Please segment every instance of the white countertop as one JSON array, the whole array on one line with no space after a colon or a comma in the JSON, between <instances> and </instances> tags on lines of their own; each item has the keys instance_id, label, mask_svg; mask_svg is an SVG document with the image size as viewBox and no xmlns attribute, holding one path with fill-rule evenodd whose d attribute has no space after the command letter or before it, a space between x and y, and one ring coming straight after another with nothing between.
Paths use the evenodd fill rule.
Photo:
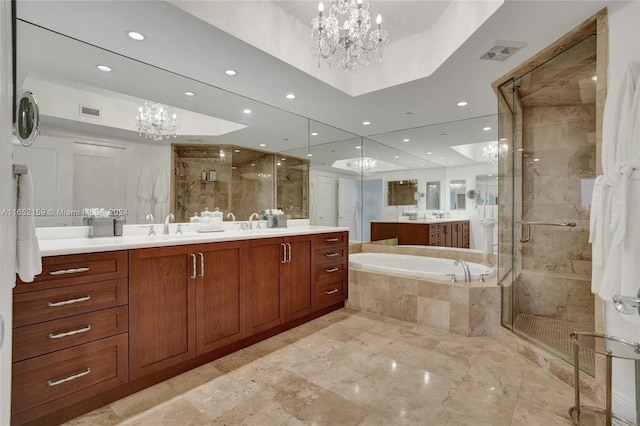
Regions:
<instances>
[{"instance_id":1,"label":"white countertop","mask_svg":"<svg viewBox=\"0 0 640 426\"><path fill-rule=\"evenodd\" d=\"M242 240L279 237L333 232L348 231L347 227L313 226L298 226L286 228L271 228L256 230L247 230L243 231L226 229L221 232L188 232L176 235L173 227L171 235L162 235L162 225L159 225L160 234L151 237L144 235L127 235L119 237L81 238L63 238L39 239L40 252L42 257L61 255L111 251L181 245Z\"/></svg>"}]
</instances>

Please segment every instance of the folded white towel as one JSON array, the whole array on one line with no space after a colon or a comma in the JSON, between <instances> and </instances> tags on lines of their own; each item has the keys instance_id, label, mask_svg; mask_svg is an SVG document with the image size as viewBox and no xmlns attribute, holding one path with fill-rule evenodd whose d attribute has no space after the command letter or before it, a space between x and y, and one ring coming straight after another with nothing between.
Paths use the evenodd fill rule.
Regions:
<instances>
[{"instance_id":1,"label":"folded white towel","mask_svg":"<svg viewBox=\"0 0 640 426\"><path fill-rule=\"evenodd\" d=\"M27 214L17 216L16 245L16 271L23 282L32 282L35 276L42 272L42 264L37 236L36 235L34 219L33 215ZM28 213L33 210L33 184L30 172L18 176L17 195L17 201L16 208L20 211Z\"/></svg>"}]
</instances>

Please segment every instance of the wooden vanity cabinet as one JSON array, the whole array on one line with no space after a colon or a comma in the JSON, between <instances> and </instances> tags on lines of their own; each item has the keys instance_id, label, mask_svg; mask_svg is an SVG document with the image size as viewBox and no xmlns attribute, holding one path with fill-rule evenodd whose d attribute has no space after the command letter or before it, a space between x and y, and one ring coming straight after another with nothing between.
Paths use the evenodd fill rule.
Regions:
<instances>
[{"instance_id":1,"label":"wooden vanity cabinet","mask_svg":"<svg viewBox=\"0 0 640 426\"><path fill-rule=\"evenodd\" d=\"M452 221L433 223L411 221L409 222L393 222L387 223L371 222L371 241L376 241L382 239L390 238L390 234L384 230L396 229L397 233L398 245L416 245L466 248L470 248L469 229L469 221Z\"/></svg>"},{"instance_id":2,"label":"wooden vanity cabinet","mask_svg":"<svg viewBox=\"0 0 640 426\"><path fill-rule=\"evenodd\" d=\"M348 232L331 233L319 234L314 237L314 309L320 309L343 302L348 296Z\"/></svg>"},{"instance_id":3,"label":"wooden vanity cabinet","mask_svg":"<svg viewBox=\"0 0 640 426\"><path fill-rule=\"evenodd\" d=\"M246 244L241 241L213 243L199 246L197 252L199 265L196 283L196 337L197 355L201 355L242 339L246 336L245 311L245 274Z\"/></svg>"},{"instance_id":4,"label":"wooden vanity cabinet","mask_svg":"<svg viewBox=\"0 0 640 426\"><path fill-rule=\"evenodd\" d=\"M195 357L196 353L195 324L195 286L198 261L194 245L129 250L130 311L130 376L133 381L148 374L153 373Z\"/></svg>"},{"instance_id":5,"label":"wooden vanity cabinet","mask_svg":"<svg viewBox=\"0 0 640 426\"><path fill-rule=\"evenodd\" d=\"M127 383L128 379L128 314L127 255L125 250L116 252L48 257L43 259L43 271L31 284L18 280L14 290L13 309L12 424L25 424L38 419L47 418L50 414Z\"/></svg>"},{"instance_id":6,"label":"wooden vanity cabinet","mask_svg":"<svg viewBox=\"0 0 640 426\"><path fill-rule=\"evenodd\" d=\"M244 245L242 241L214 243L134 250L130 251L131 322L130 327L131 349L131 380L136 379L227 345L245 338Z\"/></svg>"},{"instance_id":7,"label":"wooden vanity cabinet","mask_svg":"<svg viewBox=\"0 0 640 426\"><path fill-rule=\"evenodd\" d=\"M312 237L307 235L282 238L272 238L253 240L248 241L247 256L247 335L250 336L274 327L287 321L301 317L312 312L313 308L312 263Z\"/></svg>"}]
</instances>

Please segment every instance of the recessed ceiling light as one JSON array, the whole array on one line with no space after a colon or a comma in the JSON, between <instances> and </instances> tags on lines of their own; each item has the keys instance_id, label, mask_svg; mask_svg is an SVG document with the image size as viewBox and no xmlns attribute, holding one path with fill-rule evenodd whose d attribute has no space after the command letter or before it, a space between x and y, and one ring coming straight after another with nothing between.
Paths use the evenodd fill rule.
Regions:
<instances>
[{"instance_id":1,"label":"recessed ceiling light","mask_svg":"<svg viewBox=\"0 0 640 426\"><path fill-rule=\"evenodd\" d=\"M355 149L360 149L363 147L360 146L356 146Z\"/></svg>"},{"instance_id":2,"label":"recessed ceiling light","mask_svg":"<svg viewBox=\"0 0 640 426\"><path fill-rule=\"evenodd\" d=\"M412 160L408 160L408 163L412 163L413 161Z\"/></svg>"},{"instance_id":3,"label":"recessed ceiling light","mask_svg":"<svg viewBox=\"0 0 640 426\"><path fill-rule=\"evenodd\" d=\"M112 68L108 66L99 64L101 65L99 65L96 66L98 70L105 72L109 72L112 71Z\"/></svg>"},{"instance_id":4,"label":"recessed ceiling light","mask_svg":"<svg viewBox=\"0 0 640 426\"><path fill-rule=\"evenodd\" d=\"M255 163L251 163L251 166L255 166Z\"/></svg>"},{"instance_id":5,"label":"recessed ceiling light","mask_svg":"<svg viewBox=\"0 0 640 426\"><path fill-rule=\"evenodd\" d=\"M308 152L307 157L312 157L313 154L309 153Z\"/></svg>"},{"instance_id":6,"label":"recessed ceiling light","mask_svg":"<svg viewBox=\"0 0 640 426\"><path fill-rule=\"evenodd\" d=\"M232 169L234 170L237 168L234 166L232 166Z\"/></svg>"},{"instance_id":7,"label":"recessed ceiling light","mask_svg":"<svg viewBox=\"0 0 640 426\"><path fill-rule=\"evenodd\" d=\"M261 147L266 147L266 144L262 143L258 145Z\"/></svg>"},{"instance_id":8,"label":"recessed ceiling light","mask_svg":"<svg viewBox=\"0 0 640 426\"><path fill-rule=\"evenodd\" d=\"M420 166L424 167L426 165L424 164L420 164Z\"/></svg>"},{"instance_id":9,"label":"recessed ceiling light","mask_svg":"<svg viewBox=\"0 0 640 426\"><path fill-rule=\"evenodd\" d=\"M397 155L393 157L396 159L399 159L399 156Z\"/></svg>"},{"instance_id":10,"label":"recessed ceiling light","mask_svg":"<svg viewBox=\"0 0 640 426\"><path fill-rule=\"evenodd\" d=\"M236 76L238 74L237 71L236 71L232 69L227 69L223 72L228 76Z\"/></svg>"},{"instance_id":11,"label":"recessed ceiling light","mask_svg":"<svg viewBox=\"0 0 640 426\"><path fill-rule=\"evenodd\" d=\"M447 136L447 133L441 133L440 136L445 137L443 136Z\"/></svg>"},{"instance_id":12,"label":"recessed ceiling light","mask_svg":"<svg viewBox=\"0 0 640 426\"><path fill-rule=\"evenodd\" d=\"M492 177L494 175L490 174L489 173L488 177Z\"/></svg>"},{"instance_id":13,"label":"recessed ceiling light","mask_svg":"<svg viewBox=\"0 0 640 426\"><path fill-rule=\"evenodd\" d=\"M405 142L409 142L411 140L407 138L406 138L401 141Z\"/></svg>"},{"instance_id":14,"label":"recessed ceiling light","mask_svg":"<svg viewBox=\"0 0 640 426\"><path fill-rule=\"evenodd\" d=\"M536 162L540 161L540 159L538 158L534 158L533 161Z\"/></svg>"},{"instance_id":15,"label":"recessed ceiling light","mask_svg":"<svg viewBox=\"0 0 640 426\"><path fill-rule=\"evenodd\" d=\"M453 164L453 161L449 161L448 164Z\"/></svg>"},{"instance_id":16,"label":"recessed ceiling light","mask_svg":"<svg viewBox=\"0 0 640 426\"><path fill-rule=\"evenodd\" d=\"M488 131L492 129L492 128L488 126L483 128L484 131Z\"/></svg>"},{"instance_id":17,"label":"recessed ceiling light","mask_svg":"<svg viewBox=\"0 0 640 426\"><path fill-rule=\"evenodd\" d=\"M281 166L281 162L277 162L277 166Z\"/></svg>"},{"instance_id":18,"label":"recessed ceiling light","mask_svg":"<svg viewBox=\"0 0 640 426\"><path fill-rule=\"evenodd\" d=\"M245 108L244 110L243 108L243 113L248 114L252 113L252 110L247 108Z\"/></svg>"},{"instance_id":19,"label":"recessed ceiling light","mask_svg":"<svg viewBox=\"0 0 640 426\"><path fill-rule=\"evenodd\" d=\"M366 125L365 126L372 124L368 121L364 121L363 120L362 125Z\"/></svg>"},{"instance_id":20,"label":"recessed ceiling light","mask_svg":"<svg viewBox=\"0 0 640 426\"><path fill-rule=\"evenodd\" d=\"M241 151L239 149L235 149L234 152L238 153Z\"/></svg>"},{"instance_id":21,"label":"recessed ceiling light","mask_svg":"<svg viewBox=\"0 0 640 426\"><path fill-rule=\"evenodd\" d=\"M140 32L131 30L132 31L127 31L127 33L128 37L136 41L141 41L146 39L146 36Z\"/></svg>"},{"instance_id":22,"label":"recessed ceiling light","mask_svg":"<svg viewBox=\"0 0 640 426\"><path fill-rule=\"evenodd\" d=\"M425 154L429 155L432 155L432 152L430 151Z\"/></svg>"},{"instance_id":23,"label":"recessed ceiling light","mask_svg":"<svg viewBox=\"0 0 640 426\"><path fill-rule=\"evenodd\" d=\"M597 75L595 75L591 77L592 81L597 81Z\"/></svg>"},{"instance_id":24,"label":"recessed ceiling light","mask_svg":"<svg viewBox=\"0 0 640 426\"><path fill-rule=\"evenodd\" d=\"M498 140L503 141L507 141L507 138L501 138Z\"/></svg>"},{"instance_id":25,"label":"recessed ceiling light","mask_svg":"<svg viewBox=\"0 0 640 426\"><path fill-rule=\"evenodd\" d=\"M281 161L286 161L286 158L281 158Z\"/></svg>"},{"instance_id":26,"label":"recessed ceiling light","mask_svg":"<svg viewBox=\"0 0 640 426\"><path fill-rule=\"evenodd\" d=\"M287 94L285 97L288 99L294 99L296 98L295 94L291 93Z\"/></svg>"},{"instance_id":27,"label":"recessed ceiling light","mask_svg":"<svg viewBox=\"0 0 640 426\"><path fill-rule=\"evenodd\" d=\"M439 157L439 160L443 160L444 158L443 157Z\"/></svg>"},{"instance_id":28,"label":"recessed ceiling light","mask_svg":"<svg viewBox=\"0 0 640 426\"><path fill-rule=\"evenodd\" d=\"M457 106L461 107L469 105L468 104L468 102L466 101L461 101L457 103Z\"/></svg>"},{"instance_id":29,"label":"recessed ceiling light","mask_svg":"<svg viewBox=\"0 0 640 426\"><path fill-rule=\"evenodd\" d=\"M311 136L316 136L319 134L317 132L313 132L312 131Z\"/></svg>"},{"instance_id":30,"label":"recessed ceiling light","mask_svg":"<svg viewBox=\"0 0 640 426\"><path fill-rule=\"evenodd\" d=\"M190 91L185 91L183 94L188 97L192 97L195 96L195 93Z\"/></svg>"}]
</instances>

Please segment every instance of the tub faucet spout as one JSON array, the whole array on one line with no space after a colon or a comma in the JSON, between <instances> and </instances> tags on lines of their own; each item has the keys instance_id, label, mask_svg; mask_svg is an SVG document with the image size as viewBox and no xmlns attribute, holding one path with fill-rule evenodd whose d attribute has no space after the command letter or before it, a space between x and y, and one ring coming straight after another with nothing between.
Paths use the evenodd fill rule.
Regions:
<instances>
[{"instance_id":1,"label":"tub faucet spout","mask_svg":"<svg viewBox=\"0 0 640 426\"><path fill-rule=\"evenodd\" d=\"M470 282L471 280L471 275L469 267L467 263L460 259L456 259L454 262L454 266L456 266L460 264L463 266L465 277L465 282Z\"/></svg>"}]
</instances>

